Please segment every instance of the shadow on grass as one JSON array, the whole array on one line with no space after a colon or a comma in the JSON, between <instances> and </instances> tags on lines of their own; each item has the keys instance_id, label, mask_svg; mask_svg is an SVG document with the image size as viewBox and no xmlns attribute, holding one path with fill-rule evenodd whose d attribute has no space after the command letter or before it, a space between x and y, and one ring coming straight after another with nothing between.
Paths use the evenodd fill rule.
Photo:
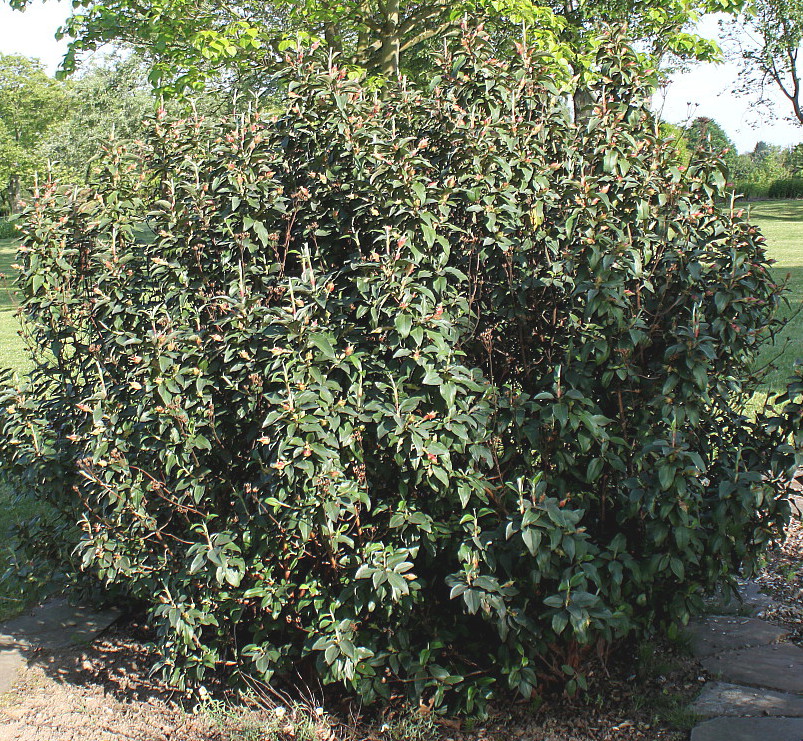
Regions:
<instances>
[{"instance_id":1,"label":"shadow on grass","mask_svg":"<svg viewBox=\"0 0 803 741\"><path fill-rule=\"evenodd\" d=\"M774 271L777 280L786 281L788 289L786 296L788 304L781 307L779 316L788 323L777 333L772 343L765 346L757 359L755 368L761 368L771 363L772 367L768 368L762 384L762 391L769 393L783 392L787 384L794 377L793 368L796 361L803 361L803 266L778 266Z\"/></svg>"},{"instance_id":2,"label":"shadow on grass","mask_svg":"<svg viewBox=\"0 0 803 741\"><path fill-rule=\"evenodd\" d=\"M756 219L762 221L799 222L803 221L803 202L797 203L789 203L785 202L782 206L764 207L764 203L758 204L749 204L748 208L751 215L751 220Z\"/></svg>"}]
</instances>

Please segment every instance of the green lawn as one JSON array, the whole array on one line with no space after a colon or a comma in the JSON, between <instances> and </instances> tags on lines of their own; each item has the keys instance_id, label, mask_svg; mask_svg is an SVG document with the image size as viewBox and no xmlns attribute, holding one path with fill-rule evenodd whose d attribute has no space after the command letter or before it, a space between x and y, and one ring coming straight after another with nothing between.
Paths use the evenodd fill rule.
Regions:
<instances>
[{"instance_id":1,"label":"green lawn","mask_svg":"<svg viewBox=\"0 0 803 741\"><path fill-rule=\"evenodd\" d=\"M783 315L788 318L789 322L777 339L774 347L765 350L758 364L762 364L776 357L777 369L770 371L765 380L766 391L779 391L784 389L793 364L798 359L803 359L803 262L803 200L761 201L749 205L750 219L759 226L767 239L768 254L776 261L775 272L776 280L788 280L788 297L790 305L783 309Z\"/></svg>"},{"instance_id":2,"label":"green lawn","mask_svg":"<svg viewBox=\"0 0 803 741\"><path fill-rule=\"evenodd\" d=\"M8 367L24 370L28 368L22 341L18 334L19 326L15 316L15 311L17 304L13 289L13 281L16 276L16 271L10 266L16 262L16 254L17 240L13 239L0 240L0 273L4 277L0 279L0 367Z\"/></svg>"},{"instance_id":3,"label":"green lawn","mask_svg":"<svg viewBox=\"0 0 803 741\"><path fill-rule=\"evenodd\" d=\"M17 614L33 596L26 581L17 576L13 567L14 561L13 544L15 536L13 529L16 522L24 521L35 515L39 509L36 502L31 498L20 496L8 482L0 479L0 511L3 515L0 525L0 621ZM0 240L0 297L0 367L9 367L24 371L28 366L25 356L23 342L18 333L19 326L15 313L17 302L12 288L16 272L11 266L16 260L17 239Z\"/></svg>"}]
</instances>

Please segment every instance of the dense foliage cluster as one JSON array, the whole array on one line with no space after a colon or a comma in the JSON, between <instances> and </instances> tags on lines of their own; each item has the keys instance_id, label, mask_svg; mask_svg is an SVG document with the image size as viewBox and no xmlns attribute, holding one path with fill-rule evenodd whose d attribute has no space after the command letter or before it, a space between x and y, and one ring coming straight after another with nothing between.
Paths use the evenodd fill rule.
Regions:
<instances>
[{"instance_id":1,"label":"dense foliage cluster","mask_svg":"<svg viewBox=\"0 0 803 741\"><path fill-rule=\"evenodd\" d=\"M792 199L803 198L803 178L787 178L777 180L770 184L767 195L772 199Z\"/></svg>"},{"instance_id":2,"label":"dense foliage cluster","mask_svg":"<svg viewBox=\"0 0 803 741\"><path fill-rule=\"evenodd\" d=\"M12 222L4 218L0 218L0 239L9 239L17 235L17 232Z\"/></svg>"},{"instance_id":3,"label":"dense foliage cluster","mask_svg":"<svg viewBox=\"0 0 803 741\"><path fill-rule=\"evenodd\" d=\"M293 55L281 80L289 92L286 111L269 117L256 110L224 120L158 118L145 145L111 147L91 189L43 188L28 209L22 280L23 312L36 369L25 384L5 388L2 423L4 454L13 473L61 511L60 524L37 540L60 544L80 568L148 607L168 673L174 680L197 679L214 667L265 678L293 673L347 686L367 701L400 693L473 709L497 688L511 687L528 696L544 677L572 677L586 648L663 621L683 620L707 590L752 563L789 516L782 486L791 466L799 406L744 416L752 358L772 329L781 290L771 279L760 233L739 215L719 205L725 181L717 160L681 166L673 143L663 140L645 102L644 73L634 52L614 40L598 52L599 104L576 126L539 56L523 49L511 63L493 59L477 34L446 54L429 88L390 87L379 96L313 53Z\"/></svg>"}]
</instances>

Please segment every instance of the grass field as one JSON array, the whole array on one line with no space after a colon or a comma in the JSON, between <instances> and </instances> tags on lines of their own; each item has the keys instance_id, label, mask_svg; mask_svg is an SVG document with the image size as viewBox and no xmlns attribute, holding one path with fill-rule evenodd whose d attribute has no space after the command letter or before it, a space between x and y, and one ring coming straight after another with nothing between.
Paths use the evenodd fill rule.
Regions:
<instances>
[{"instance_id":1,"label":"grass field","mask_svg":"<svg viewBox=\"0 0 803 741\"><path fill-rule=\"evenodd\" d=\"M24 582L19 579L11 568L14 558L12 549L14 540L13 529L15 522L23 521L37 513L37 506L35 502L18 494L8 482L0 480L0 559L0 621L17 614L32 597ZM0 240L0 296L0 367L8 367L23 371L28 367L21 338L18 333L19 325L15 312L17 304L13 289L13 282L16 272L11 266L16 260L16 239Z\"/></svg>"},{"instance_id":2,"label":"grass field","mask_svg":"<svg viewBox=\"0 0 803 741\"><path fill-rule=\"evenodd\" d=\"M776 339L775 346L765 350L759 362L761 364L775 358L778 367L767 374L764 385L767 391L780 391L784 389L794 363L798 359L803 360L803 265L803 200L761 201L749 205L750 219L760 227L767 240L768 253L776 262L774 269L776 280L787 280L789 306L783 308L782 315L788 319L788 324Z\"/></svg>"},{"instance_id":3,"label":"grass field","mask_svg":"<svg viewBox=\"0 0 803 741\"><path fill-rule=\"evenodd\" d=\"M16 260L16 253L17 241L13 239L0 240L0 274L4 277L0 278L0 367L9 367L24 371L27 367L22 341L18 334L19 327L15 314L17 303L13 288L13 281L17 273L11 266Z\"/></svg>"}]
</instances>

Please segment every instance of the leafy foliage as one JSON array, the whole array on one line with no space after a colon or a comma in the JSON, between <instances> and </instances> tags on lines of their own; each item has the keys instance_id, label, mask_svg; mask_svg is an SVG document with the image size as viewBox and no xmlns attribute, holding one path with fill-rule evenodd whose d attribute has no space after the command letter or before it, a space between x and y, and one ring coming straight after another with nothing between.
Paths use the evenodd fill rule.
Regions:
<instances>
[{"instance_id":1,"label":"leafy foliage","mask_svg":"<svg viewBox=\"0 0 803 741\"><path fill-rule=\"evenodd\" d=\"M8 219L0 218L0 240L9 239L16 236L17 232L15 227L13 223Z\"/></svg>"},{"instance_id":2,"label":"leafy foliage","mask_svg":"<svg viewBox=\"0 0 803 741\"><path fill-rule=\"evenodd\" d=\"M733 185L733 192L736 198L742 198L748 200L764 200L768 198L769 185L747 181L736 181Z\"/></svg>"},{"instance_id":3,"label":"leafy foliage","mask_svg":"<svg viewBox=\"0 0 803 741\"><path fill-rule=\"evenodd\" d=\"M40 63L35 60L20 56L0 54L0 213L13 212L16 208L21 189L30 184L37 170L45 169L45 162L38 152L38 145L51 126L67 113L68 105L64 87L46 75Z\"/></svg>"},{"instance_id":4,"label":"leafy foliage","mask_svg":"<svg viewBox=\"0 0 803 741\"><path fill-rule=\"evenodd\" d=\"M803 178L788 178L774 181L770 186L768 190L768 197L780 199L795 198L799 198L803 197Z\"/></svg>"},{"instance_id":5,"label":"leafy foliage","mask_svg":"<svg viewBox=\"0 0 803 741\"><path fill-rule=\"evenodd\" d=\"M735 145L721 126L714 120L708 117L696 117L685 130L686 139L690 149L694 152L701 150L713 153L726 163L728 170L732 173L737 165L737 151Z\"/></svg>"},{"instance_id":6,"label":"leafy foliage","mask_svg":"<svg viewBox=\"0 0 803 741\"><path fill-rule=\"evenodd\" d=\"M0 118L14 141L25 147L31 147L40 141L43 134L52 124L65 114L67 107L63 86L48 76L38 61L25 57L13 55L0 55Z\"/></svg>"},{"instance_id":7,"label":"leafy foliage","mask_svg":"<svg viewBox=\"0 0 803 741\"><path fill-rule=\"evenodd\" d=\"M522 47L514 60L500 63L477 33L446 54L430 87L390 86L381 98L319 55L296 51L278 82L289 92L285 111L269 117L256 110L225 120L157 118L144 146L112 145L94 186L80 191L47 184L28 209L21 289L34 370L28 381L7 384L2 405L4 460L11 471L63 514L58 528L31 538L33 544L61 545L65 560L148 607L168 675L176 682L196 680L215 667L266 678L298 672L347 687L367 701L403 694L473 710L502 686L529 695L550 676L582 687L581 657L597 643L688 617L706 590L749 568L789 517L783 485L795 461L789 435L800 427L794 405L744 416L751 360L773 328L782 290L771 280L759 230L717 204L725 184L721 162L709 159L684 167L650 115L639 57L617 39L600 46L595 64L600 102L582 125L573 124L546 60Z\"/></svg>"},{"instance_id":8,"label":"leafy foliage","mask_svg":"<svg viewBox=\"0 0 803 741\"><path fill-rule=\"evenodd\" d=\"M559 62L580 75L588 73L582 61L604 23L627 24L631 32L658 61L667 54L682 58L710 61L721 56L717 43L694 34L693 25L704 12L738 13L746 4L745 0L491 0L365 0L337 2L316 0L242 0L234 5L217 0L197 0L191 4L180 0L78 0L60 35L70 40L62 70L74 72L82 55L108 43L127 45L151 63L151 79L164 95L173 95L202 88L221 77L240 90L266 83L264 72L276 58L276 45L299 37L323 42L347 62L373 74L396 76L401 69L408 77L430 72L433 53L441 50L444 37L458 33L462 18L484 16L500 57L511 53L523 23L531 43L537 40ZM26 8L29 0L8 0L12 8Z\"/></svg>"},{"instance_id":9,"label":"leafy foliage","mask_svg":"<svg viewBox=\"0 0 803 741\"><path fill-rule=\"evenodd\" d=\"M110 58L103 65L89 68L66 88L65 93L69 102L69 113L49 129L38 148L39 157L59 164L74 182L83 183L94 159L100 154L105 143L114 138L127 140L136 139L143 135L143 119L153 114L157 106L141 60L133 56L128 59Z\"/></svg>"},{"instance_id":10,"label":"leafy foliage","mask_svg":"<svg viewBox=\"0 0 803 741\"><path fill-rule=\"evenodd\" d=\"M747 198L776 198L797 197L793 195L780 195L794 190L794 181L803 174L803 145L784 147L769 144L763 141L758 141L752 152L738 154L732 141L717 122L707 117L699 117L683 130L682 137L687 146L684 156L689 160L698 158L700 152L707 152L721 158L726 165L728 178L734 183L729 189ZM663 124L668 136L672 133L669 127Z\"/></svg>"},{"instance_id":11,"label":"leafy foliage","mask_svg":"<svg viewBox=\"0 0 803 741\"><path fill-rule=\"evenodd\" d=\"M737 181L735 190L746 197L759 198L779 198L796 197L795 182L801 178L801 155L803 151L800 146L785 148L759 141L752 152L738 155L728 166L733 179Z\"/></svg>"}]
</instances>

